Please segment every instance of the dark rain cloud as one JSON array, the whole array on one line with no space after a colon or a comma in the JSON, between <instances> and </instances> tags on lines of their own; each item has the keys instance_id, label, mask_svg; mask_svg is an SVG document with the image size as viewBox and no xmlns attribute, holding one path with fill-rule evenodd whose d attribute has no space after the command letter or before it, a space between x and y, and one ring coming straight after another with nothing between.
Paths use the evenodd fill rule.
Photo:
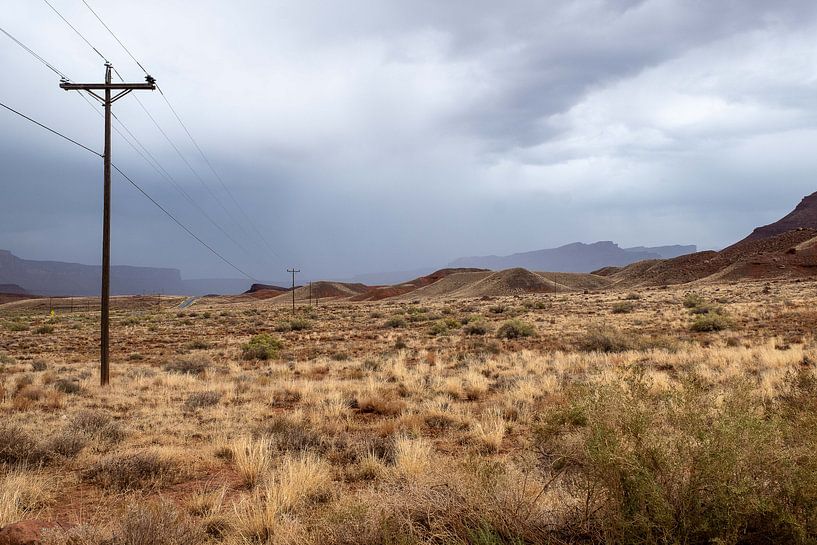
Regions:
<instances>
[{"instance_id":1,"label":"dark rain cloud","mask_svg":"<svg viewBox=\"0 0 817 545\"><path fill-rule=\"evenodd\" d=\"M689 2L680 0L535 2L379 2L198 2L91 2L136 55L152 71L244 211L235 207L157 93L139 96L209 187L203 186L130 96L116 104L117 114L185 191L229 236L218 229L118 135L114 135L115 160L184 222L254 276L278 279L286 265L295 264L316 277L444 264L459 255L522 251L581 240L613 239L626 245L696 243L704 247L721 247L790 209L802 195L815 191L817 99L817 4L809 1L760 1ZM0 246L25 257L97 262L99 257L100 160L0 111ZM200 247L123 181L114 177L114 263L180 267L186 277L233 276L237 273ZM0 35L0 99L101 150L101 118L78 96L58 90L56 77ZM13 0L2 25L77 80L95 80L101 76L101 60L42 3ZM63 0L54 3L129 79L140 80L141 72L79 1ZM247 213L276 252L270 252L243 215Z\"/></svg>"}]
</instances>

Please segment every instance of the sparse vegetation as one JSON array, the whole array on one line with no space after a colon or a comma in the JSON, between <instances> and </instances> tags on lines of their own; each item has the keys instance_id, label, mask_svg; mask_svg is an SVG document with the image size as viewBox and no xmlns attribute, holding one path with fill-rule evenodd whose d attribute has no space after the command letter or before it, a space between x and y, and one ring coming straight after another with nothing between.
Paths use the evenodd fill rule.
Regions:
<instances>
[{"instance_id":1,"label":"sparse vegetation","mask_svg":"<svg viewBox=\"0 0 817 545\"><path fill-rule=\"evenodd\" d=\"M263 300L209 298L198 301L196 311L114 310L114 324L137 316L139 321L115 338L111 387L99 387L95 344L99 315L61 316L51 336L0 329L3 362L0 378L0 524L28 518L76 520L79 526L44 537L43 543L225 544L280 543L343 545L362 543L513 545L548 543L808 543L815 538L817 400L817 315L810 309L817 283L780 283L768 294L731 285L696 286L695 304L687 308L683 288L644 289L629 293L596 291L444 300L350 302L323 301L309 318L310 329L290 328L290 308ZM695 321L712 318L712 309L730 325L728 335L702 334L690 328ZM14 313L0 320L41 325L44 312L25 314L16 303ZM263 332L286 322L285 341ZM629 302L637 312L615 314L612 308ZM384 326L389 316L400 320L397 328Z\"/></svg>"},{"instance_id":2,"label":"sparse vegetation","mask_svg":"<svg viewBox=\"0 0 817 545\"><path fill-rule=\"evenodd\" d=\"M635 305L630 301L621 301L613 304L610 311L614 314L624 314L631 313L635 309Z\"/></svg>"},{"instance_id":3,"label":"sparse vegetation","mask_svg":"<svg viewBox=\"0 0 817 545\"><path fill-rule=\"evenodd\" d=\"M394 316L390 318L385 322L385 327L390 328L401 328L407 326L407 319L403 316Z\"/></svg>"},{"instance_id":4,"label":"sparse vegetation","mask_svg":"<svg viewBox=\"0 0 817 545\"><path fill-rule=\"evenodd\" d=\"M195 375L199 376L205 374L212 364L209 358L205 356L191 356L171 361L164 366L165 371L172 373Z\"/></svg>"},{"instance_id":5,"label":"sparse vegetation","mask_svg":"<svg viewBox=\"0 0 817 545\"><path fill-rule=\"evenodd\" d=\"M159 452L146 451L107 455L99 460L82 473L82 479L87 482L91 482L103 489L117 491L145 490L152 489L171 482L182 475L182 470L177 461Z\"/></svg>"},{"instance_id":6,"label":"sparse vegetation","mask_svg":"<svg viewBox=\"0 0 817 545\"><path fill-rule=\"evenodd\" d=\"M221 392L211 390L207 391L197 392L189 395L185 402L185 408L192 410L217 405L221 399L222 395Z\"/></svg>"},{"instance_id":7,"label":"sparse vegetation","mask_svg":"<svg viewBox=\"0 0 817 545\"><path fill-rule=\"evenodd\" d=\"M590 327L578 343L581 350L588 352L603 352L607 353L628 351L635 348L635 343L632 337L613 327L609 326L597 326Z\"/></svg>"}]
</instances>

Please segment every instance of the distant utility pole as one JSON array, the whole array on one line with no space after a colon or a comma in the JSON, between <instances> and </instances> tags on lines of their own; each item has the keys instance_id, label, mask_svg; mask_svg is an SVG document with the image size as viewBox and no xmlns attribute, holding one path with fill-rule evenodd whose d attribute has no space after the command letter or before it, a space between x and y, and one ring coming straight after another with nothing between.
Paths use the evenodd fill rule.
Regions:
<instances>
[{"instance_id":1,"label":"distant utility pole","mask_svg":"<svg viewBox=\"0 0 817 545\"><path fill-rule=\"evenodd\" d=\"M309 286L309 305L311 308L312 304L312 281L310 281Z\"/></svg>"},{"instance_id":2,"label":"distant utility pole","mask_svg":"<svg viewBox=\"0 0 817 545\"><path fill-rule=\"evenodd\" d=\"M293 316L295 313L295 273L301 272L300 271L293 268L294 269L287 269L287 272L292 273L292 310Z\"/></svg>"},{"instance_id":3,"label":"distant utility pole","mask_svg":"<svg viewBox=\"0 0 817 545\"><path fill-rule=\"evenodd\" d=\"M111 195L111 111L114 102L134 90L156 90L155 80L150 76L146 76L146 83L125 83L113 84L111 76L113 66L106 62L105 83L71 83L66 80L61 81L60 87L67 91L85 91L104 105L104 138L103 173L104 185L103 230L102 279L101 294L101 331L100 354L100 382L102 386L108 385L110 378L109 355L109 314L110 292L110 217ZM104 98L96 93L93 91L104 91ZM112 97L112 91L120 91Z\"/></svg>"}]
</instances>

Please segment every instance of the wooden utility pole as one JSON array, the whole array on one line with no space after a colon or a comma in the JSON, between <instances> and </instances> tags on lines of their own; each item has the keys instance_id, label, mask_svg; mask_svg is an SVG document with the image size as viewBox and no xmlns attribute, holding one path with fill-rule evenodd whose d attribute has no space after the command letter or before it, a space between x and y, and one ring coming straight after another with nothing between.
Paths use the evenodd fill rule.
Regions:
<instances>
[{"instance_id":1,"label":"wooden utility pole","mask_svg":"<svg viewBox=\"0 0 817 545\"><path fill-rule=\"evenodd\" d=\"M85 91L104 105L104 140L103 171L104 185L103 224L102 273L101 298L101 331L100 354L100 382L102 386L108 385L110 380L109 351L109 313L110 291L110 217L111 195L111 111L114 102L134 90L156 90L155 80L150 76L146 76L146 83L125 83L113 84L111 75L113 66L106 62L105 83L72 83L62 80L59 87L67 91ZM104 97L98 95L95 91L104 91ZM120 91L113 97L112 91Z\"/></svg>"},{"instance_id":2,"label":"wooden utility pole","mask_svg":"<svg viewBox=\"0 0 817 545\"><path fill-rule=\"evenodd\" d=\"M309 305L311 308L312 304L312 281L310 281L309 286Z\"/></svg>"},{"instance_id":3,"label":"wooden utility pole","mask_svg":"<svg viewBox=\"0 0 817 545\"><path fill-rule=\"evenodd\" d=\"M301 272L300 271L293 268L294 269L287 269L287 272L292 273L292 313L294 317L295 311L295 273Z\"/></svg>"}]
</instances>

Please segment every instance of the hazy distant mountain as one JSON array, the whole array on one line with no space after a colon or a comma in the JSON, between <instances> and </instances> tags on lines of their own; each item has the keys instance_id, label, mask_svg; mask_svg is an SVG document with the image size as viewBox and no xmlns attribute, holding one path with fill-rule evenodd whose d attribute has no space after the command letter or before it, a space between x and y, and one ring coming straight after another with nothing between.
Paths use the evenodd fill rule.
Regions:
<instances>
[{"instance_id":1,"label":"hazy distant mountain","mask_svg":"<svg viewBox=\"0 0 817 545\"><path fill-rule=\"evenodd\" d=\"M65 262L28 260L19 258L5 250L0 250L0 284L15 284L31 294L44 295L96 295L100 294L101 274L101 266L85 265ZM185 295L202 295L211 293L224 294L238 294L244 292L252 281L244 279L199 279L183 280L178 269L128 266L111 266L111 293L115 295L140 294L151 294L155 293Z\"/></svg>"},{"instance_id":2,"label":"hazy distant mountain","mask_svg":"<svg viewBox=\"0 0 817 545\"><path fill-rule=\"evenodd\" d=\"M698 249L694 245L680 246L622 248L610 241L602 241L590 244L574 243L551 249L546 249L503 256L480 256L459 258L450 263L450 267L474 267L501 270L519 267L534 271L565 272L589 272L608 266L624 266L641 260L669 258L694 252Z\"/></svg>"}]
</instances>

